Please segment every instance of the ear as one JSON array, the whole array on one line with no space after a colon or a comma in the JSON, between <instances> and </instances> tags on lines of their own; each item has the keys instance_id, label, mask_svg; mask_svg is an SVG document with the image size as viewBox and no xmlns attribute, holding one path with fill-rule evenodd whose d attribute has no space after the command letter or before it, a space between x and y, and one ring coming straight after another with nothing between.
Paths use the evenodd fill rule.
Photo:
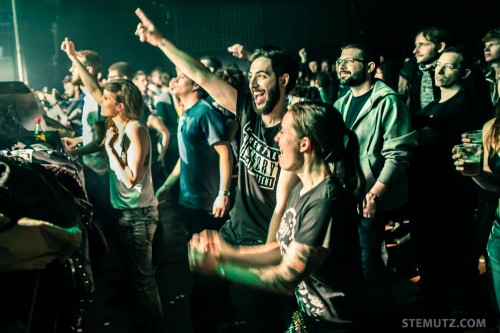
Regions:
<instances>
[{"instance_id":1,"label":"ear","mask_svg":"<svg viewBox=\"0 0 500 333\"><path fill-rule=\"evenodd\" d=\"M290 79L289 74L286 73L279 77L279 83L280 87L286 87L289 82Z\"/></svg>"},{"instance_id":2,"label":"ear","mask_svg":"<svg viewBox=\"0 0 500 333\"><path fill-rule=\"evenodd\" d=\"M375 71L377 66L376 66L375 62L369 62L367 65L367 72L370 73L374 72Z\"/></svg>"},{"instance_id":3,"label":"ear","mask_svg":"<svg viewBox=\"0 0 500 333\"><path fill-rule=\"evenodd\" d=\"M462 75L462 79L465 79L470 76L471 72L471 69L465 69L465 73Z\"/></svg>"},{"instance_id":4,"label":"ear","mask_svg":"<svg viewBox=\"0 0 500 333\"><path fill-rule=\"evenodd\" d=\"M86 66L87 71L93 76L94 74L94 70L93 66Z\"/></svg>"},{"instance_id":5,"label":"ear","mask_svg":"<svg viewBox=\"0 0 500 333\"><path fill-rule=\"evenodd\" d=\"M299 147L299 151L302 152L306 152L311 149L311 142L310 138L306 136L300 140Z\"/></svg>"},{"instance_id":6,"label":"ear","mask_svg":"<svg viewBox=\"0 0 500 333\"><path fill-rule=\"evenodd\" d=\"M437 52L437 53L441 53L446 47L446 43L442 42L438 44L440 45L439 46Z\"/></svg>"}]
</instances>

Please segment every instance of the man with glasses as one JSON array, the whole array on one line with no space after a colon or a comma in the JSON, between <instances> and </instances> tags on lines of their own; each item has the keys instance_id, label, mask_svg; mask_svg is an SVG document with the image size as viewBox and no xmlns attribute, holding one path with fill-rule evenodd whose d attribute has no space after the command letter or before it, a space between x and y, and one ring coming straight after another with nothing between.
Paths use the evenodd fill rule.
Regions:
<instances>
[{"instance_id":1,"label":"man with glasses","mask_svg":"<svg viewBox=\"0 0 500 333\"><path fill-rule=\"evenodd\" d=\"M374 79L377 57L368 46L360 44L350 44L342 47L341 56L336 62L338 76L341 84L350 87L349 91L335 102L334 106L340 111L348 127L357 134L360 146L360 162L366 181L366 194L360 207L361 219L359 227L359 233L364 273L368 286L369 297L372 313L388 315L395 310L394 300L391 292L390 279L385 263L387 256L385 249L384 236L385 227L389 220L403 221L408 197L407 176L406 171L409 161L410 150L416 145L416 134L411 129L409 111L399 95L382 81Z\"/></svg>"},{"instance_id":2,"label":"man with glasses","mask_svg":"<svg viewBox=\"0 0 500 333\"><path fill-rule=\"evenodd\" d=\"M473 64L471 59L461 47L451 47L444 50L435 64L435 82L440 91L440 98L427 105L423 110L416 128L419 133L419 144L412 157L410 165L410 206L411 210L412 240L416 246L420 278L419 286L427 298L430 311L442 314L452 314L478 308L471 297L477 294L472 288L474 279L478 277L478 259L471 247L475 229L474 211L477 206L477 194L471 181L454 170L450 158L450 153L454 145L460 143L461 134L467 131L479 129L489 118L490 110L476 110L478 102L467 88L467 81L471 79ZM443 204L449 198L453 203L450 207Z\"/></svg>"},{"instance_id":3,"label":"man with glasses","mask_svg":"<svg viewBox=\"0 0 500 333\"><path fill-rule=\"evenodd\" d=\"M408 104L411 114L417 114L429 103L439 98L439 89L435 86L434 79L434 63L446 46L449 38L448 32L442 29L435 27L428 27L421 30L417 33L415 38L414 59L404 64L400 72L399 91L407 96L408 100Z\"/></svg>"}]
</instances>

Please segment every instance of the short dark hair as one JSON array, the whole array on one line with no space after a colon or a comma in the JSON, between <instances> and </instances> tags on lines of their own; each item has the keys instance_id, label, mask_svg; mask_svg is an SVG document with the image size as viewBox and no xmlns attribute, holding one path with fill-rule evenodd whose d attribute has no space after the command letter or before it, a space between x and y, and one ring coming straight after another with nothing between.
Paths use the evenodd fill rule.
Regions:
<instances>
[{"instance_id":1,"label":"short dark hair","mask_svg":"<svg viewBox=\"0 0 500 333\"><path fill-rule=\"evenodd\" d=\"M496 29L489 30L486 34L482 39L483 42L488 42L495 39L500 40L500 28L494 28Z\"/></svg>"},{"instance_id":2,"label":"short dark hair","mask_svg":"<svg viewBox=\"0 0 500 333\"><path fill-rule=\"evenodd\" d=\"M289 81L287 85L285 91L287 95L295 86L298 77L299 65L297 61L296 61L294 57L282 48L270 45L267 45L255 50L250 58L251 63L256 59L262 57L269 59L271 62L271 67L277 78L285 74L289 74Z\"/></svg>"},{"instance_id":3,"label":"short dark hair","mask_svg":"<svg viewBox=\"0 0 500 333\"><path fill-rule=\"evenodd\" d=\"M423 34L424 37L431 42L436 45L443 43L447 44L449 40L449 35L448 31L439 27L430 26L424 28L417 32L418 33L414 36L418 36L419 34Z\"/></svg>"},{"instance_id":4,"label":"short dark hair","mask_svg":"<svg viewBox=\"0 0 500 333\"><path fill-rule=\"evenodd\" d=\"M355 48L353 49L358 49L361 51L361 55L362 59L363 60L367 62L373 62L377 65L379 64L380 60L380 58L375 49L367 44L361 43L351 43L341 47L341 50Z\"/></svg>"},{"instance_id":5,"label":"short dark hair","mask_svg":"<svg viewBox=\"0 0 500 333\"><path fill-rule=\"evenodd\" d=\"M90 50L82 50L77 52L76 53L77 57L81 57L85 59L84 63L82 63L86 66L90 66L94 68L95 74L96 75L101 70L102 66L102 58L97 52Z\"/></svg>"},{"instance_id":6,"label":"short dark hair","mask_svg":"<svg viewBox=\"0 0 500 333\"><path fill-rule=\"evenodd\" d=\"M459 55L459 60L460 66L463 70L468 69L472 69L474 64L473 61L472 57L470 53L466 47L462 45L458 45L458 46L446 48L442 53L455 53Z\"/></svg>"},{"instance_id":7,"label":"short dark hair","mask_svg":"<svg viewBox=\"0 0 500 333\"><path fill-rule=\"evenodd\" d=\"M116 62L111 65L108 69L108 71L115 70L117 71L119 76L123 78L124 77L128 77L126 78L131 79L133 75L133 71L131 66L126 62Z\"/></svg>"}]
</instances>

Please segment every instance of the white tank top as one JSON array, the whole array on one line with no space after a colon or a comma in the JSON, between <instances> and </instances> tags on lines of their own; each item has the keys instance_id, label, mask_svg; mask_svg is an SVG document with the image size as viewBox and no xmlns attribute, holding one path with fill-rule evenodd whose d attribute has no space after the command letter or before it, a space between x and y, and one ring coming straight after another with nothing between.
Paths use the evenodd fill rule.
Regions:
<instances>
[{"instance_id":1,"label":"white tank top","mask_svg":"<svg viewBox=\"0 0 500 333\"><path fill-rule=\"evenodd\" d=\"M130 189L126 187L124 183L119 180L113 170L110 170L110 191L111 203L115 209L130 209L152 207L152 206L157 207L158 202L154 194L154 190L152 182L151 164L152 162L151 145L151 141L149 138L149 150L145 160L145 171L143 177ZM134 126L138 126L143 128L149 136L148 128L145 124L137 120L133 120L126 124L121 137L119 136L115 144L115 150L126 164L126 149L124 146L127 128Z\"/></svg>"}]
</instances>

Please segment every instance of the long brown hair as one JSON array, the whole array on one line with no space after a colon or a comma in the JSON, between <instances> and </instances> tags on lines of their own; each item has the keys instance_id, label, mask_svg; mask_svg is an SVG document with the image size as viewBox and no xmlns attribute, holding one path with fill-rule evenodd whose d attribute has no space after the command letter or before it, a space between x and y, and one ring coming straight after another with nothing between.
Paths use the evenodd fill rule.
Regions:
<instances>
[{"instance_id":1,"label":"long brown hair","mask_svg":"<svg viewBox=\"0 0 500 333\"><path fill-rule=\"evenodd\" d=\"M117 79L111 81L106 84L105 89L106 90L114 95L114 97L118 103L123 103L125 116L127 119L134 120L140 120L142 115L144 102L142 95L136 85L132 81L125 79ZM117 129L111 117L108 117L105 122L107 130L111 128ZM100 145L104 144L106 139L104 138Z\"/></svg>"},{"instance_id":2,"label":"long brown hair","mask_svg":"<svg viewBox=\"0 0 500 333\"><path fill-rule=\"evenodd\" d=\"M299 139L307 136L311 140L313 149L315 153L323 162L326 166L329 173L337 176L348 190L353 192L358 200L364 196L365 178L362 172L359 159L359 145L356 134L347 128L339 111L329 104L317 101L307 101L294 104L289 110L293 116L294 120L293 126Z\"/></svg>"}]
</instances>

